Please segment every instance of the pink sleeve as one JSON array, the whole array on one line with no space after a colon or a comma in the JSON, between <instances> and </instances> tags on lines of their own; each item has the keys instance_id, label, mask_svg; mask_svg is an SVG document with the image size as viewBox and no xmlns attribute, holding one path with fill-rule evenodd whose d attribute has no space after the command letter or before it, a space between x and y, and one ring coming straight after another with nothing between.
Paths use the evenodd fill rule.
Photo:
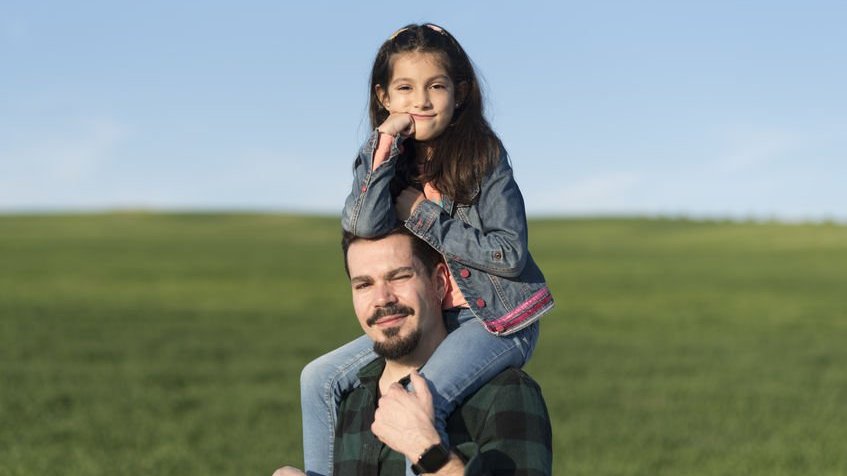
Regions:
<instances>
[{"instance_id":1,"label":"pink sleeve","mask_svg":"<svg viewBox=\"0 0 847 476\"><path fill-rule=\"evenodd\" d=\"M395 137L389 134L380 132L378 142L378 146L374 152L373 161L373 166L372 170L374 170L389 157L392 143Z\"/></svg>"}]
</instances>

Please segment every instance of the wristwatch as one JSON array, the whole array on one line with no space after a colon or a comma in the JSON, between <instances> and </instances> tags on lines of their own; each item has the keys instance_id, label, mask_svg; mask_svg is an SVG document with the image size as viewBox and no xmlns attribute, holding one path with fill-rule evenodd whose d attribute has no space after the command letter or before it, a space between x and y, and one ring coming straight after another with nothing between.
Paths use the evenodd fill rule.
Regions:
<instances>
[{"instance_id":1,"label":"wristwatch","mask_svg":"<svg viewBox=\"0 0 847 476\"><path fill-rule=\"evenodd\" d=\"M449 450L440 443L437 443L428 448L422 453L417 462L411 465L414 474L419 475L425 473L434 473L440 469L449 461L450 455Z\"/></svg>"}]
</instances>

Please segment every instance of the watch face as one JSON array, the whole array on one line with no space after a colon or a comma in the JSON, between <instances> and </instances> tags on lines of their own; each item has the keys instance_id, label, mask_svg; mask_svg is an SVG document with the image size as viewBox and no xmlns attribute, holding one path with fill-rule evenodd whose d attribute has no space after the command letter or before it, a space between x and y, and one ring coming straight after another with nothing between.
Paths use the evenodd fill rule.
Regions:
<instances>
[{"instance_id":1,"label":"watch face","mask_svg":"<svg viewBox=\"0 0 847 476\"><path fill-rule=\"evenodd\" d=\"M427 473L432 473L437 471L446 464L449 459L449 450L440 444L436 444L427 449L420 457L417 463L411 466L415 474Z\"/></svg>"}]
</instances>

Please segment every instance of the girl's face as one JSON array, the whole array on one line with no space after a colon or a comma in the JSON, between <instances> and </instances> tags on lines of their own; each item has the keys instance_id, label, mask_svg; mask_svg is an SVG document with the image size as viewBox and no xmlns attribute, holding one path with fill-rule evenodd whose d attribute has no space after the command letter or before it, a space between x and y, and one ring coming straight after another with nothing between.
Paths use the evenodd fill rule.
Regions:
<instances>
[{"instance_id":1,"label":"girl's face","mask_svg":"<svg viewBox=\"0 0 847 476\"><path fill-rule=\"evenodd\" d=\"M455 87L442 64L440 55L433 53L422 53L414 52L394 55L391 59L391 73L387 86L377 85L377 95L382 101L383 106L391 113L406 113L411 115L414 121L415 132L413 138L418 141L427 141L437 137L444 132L451 122L456 105Z\"/></svg>"}]
</instances>

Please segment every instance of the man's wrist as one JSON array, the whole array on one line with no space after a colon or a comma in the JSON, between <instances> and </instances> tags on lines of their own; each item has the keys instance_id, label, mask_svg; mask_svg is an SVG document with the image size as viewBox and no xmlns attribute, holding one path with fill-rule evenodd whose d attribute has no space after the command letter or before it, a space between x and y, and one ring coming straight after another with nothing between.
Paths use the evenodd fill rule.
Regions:
<instances>
[{"instance_id":1,"label":"man's wrist","mask_svg":"<svg viewBox=\"0 0 847 476\"><path fill-rule=\"evenodd\" d=\"M423 474L436 473L448 463L454 455L448 448L439 441L427 447L413 463L411 467L415 474Z\"/></svg>"},{"instance_id":2,"label":"man's wrist","mask_svg":"<svg viewBox=\"0 0 847 476\"><path fill-rule=\"evenodd\" d=\"M439 470L434 474L437 476L463 476L465 472L466 462L457 452L451 451L448 462Z\"/></svg>"},{"instance_id":3,"label":"man's wrist","mask_svg":"<svg viewBox=\"0 0 847 476\"><path fill-rule=\"evenodd\" d=\"M405 454L408 460L414 463L430 448L441 443L440 437L433 427L431 430L416 434L416 436L408 446L412 450L400 451L400 452Z\"/></svg>"}]
</instances>

